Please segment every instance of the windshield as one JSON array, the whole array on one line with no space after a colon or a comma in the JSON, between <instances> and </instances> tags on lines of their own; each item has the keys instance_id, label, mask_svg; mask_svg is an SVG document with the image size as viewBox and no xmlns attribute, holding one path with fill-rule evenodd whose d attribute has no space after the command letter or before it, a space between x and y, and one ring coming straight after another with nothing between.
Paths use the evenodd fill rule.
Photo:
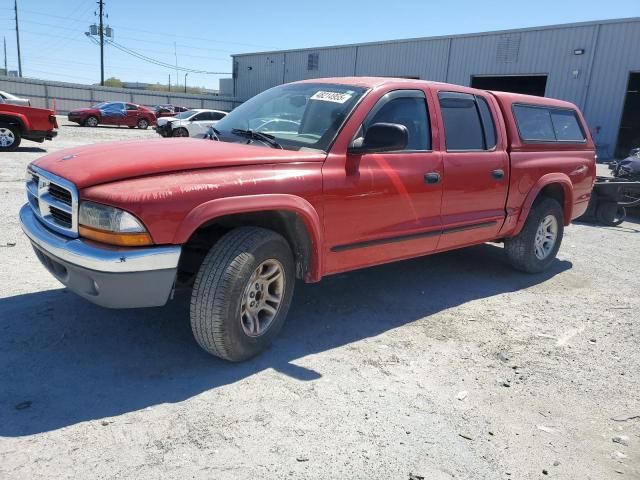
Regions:
<instances>
[{"instance_id":1,"label":"windshield","mask_svg":"<svg viewBox=\"0 0 640 480\"><path fill-rule=\"evenodd\" d=\"M231 135L238 135L237 130L248 130L272 136L284 148L294 150L307 147L327 151L343 123L366 89L347 85L316 83L297 83L274 87L252 98L231 112L217 123L215 129L224 137Z\"/></svg>"},{"instance_id":2,"label":"windshield","mask_svg":"<svg viewBox=\"0 0 640 480\"><path fill-rule=\"evenodd\" d=\"M174 118L179 119L187 119L194 115L197 112L189 111L185 111L174 115Z\"/></svg>"}]
</instances>

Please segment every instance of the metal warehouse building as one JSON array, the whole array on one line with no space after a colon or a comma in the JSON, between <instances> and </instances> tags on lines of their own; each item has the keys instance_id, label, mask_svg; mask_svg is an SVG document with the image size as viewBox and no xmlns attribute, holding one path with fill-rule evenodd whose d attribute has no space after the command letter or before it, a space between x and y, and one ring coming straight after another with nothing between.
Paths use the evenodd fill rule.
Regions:
<instances>
[{"instance_id":1,"label":"metal warehouse building","mask_svg":"<svg viewBox=\"0 0 640 480\"><path fill-rule=\"evenodd\" d=\"M503 90L553 97L576 103L584 112L597 145L599 157L624 156L632 146L640 146L640 17L451 36L421 38L292 50L233 55L234 94L239 98L246 99L266 89L284 83L304 79L334 76L391 76L439 81L486 89Z\"/></svg>"}]
</instances>

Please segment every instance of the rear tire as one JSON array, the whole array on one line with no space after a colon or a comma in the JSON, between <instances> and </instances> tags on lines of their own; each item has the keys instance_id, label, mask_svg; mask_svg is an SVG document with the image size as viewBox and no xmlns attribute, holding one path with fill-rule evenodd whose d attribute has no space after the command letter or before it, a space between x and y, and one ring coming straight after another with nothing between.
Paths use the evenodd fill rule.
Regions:
<instances>
[{"instance_id":1,"label":"rear tire","mask_svg":"<svg viewBox=\"0 0 640 480\"><path fill-rule=\"evenodd\" d=\"M625 207L618 206L616 203L610 202L608 203L603 203L599 205L596 211L596 216L599 223L608 226L617 226L624 222L627 214Z\"/></svg>"},{"instance_id":2,"label":"rear tire","mask_svg":"<svg viewBox=\"0 0 640 480\"><path fill-rule=\"evenodd\" d=\"M554 260L561 245L564 227L564 216L562 208L556 200L549 198L542 198L534 203L521 232L514 237L505 239L505 251L510 264L518 270L529 273L539 273L548 268Z\"/></svg>"},{"instance_id":3,"label":"rear tire","mask_svg":"<svg viewBox=\"0 0 640 480\"><path fill-rule=\"evenodd\" d=\"M239 227L225 234L211 249L205 258L196 277L191 297L190 316L193 335L200 346L208 353L230 361L242 361L257 355L269 347L284 323L292 298L295 279L295 267L292 253L287 241L280 235L270 230L256 227Z\"/></svg>"},{"instance_id":4,"label":"rear tire","mask_svg":"<svg viewBox=\"0 0 640 480\"><path fill-rule=\"evenodd\" d=\"M142 118L138 120L136 125L137 127L137 128L145 130L149 127L149 123L147 119Z\"/></svg>"},{"instance_id":5,"label":"rear tire","mask_svg":"<svg viewBox=\"0 0 640 480\"><path fill-rule=\"evenodd\" d=\"M4 124L0 124L0 152L4 152L13 151L17 149L21 142L21 136L20 129L16 125Z\"/></svg>"}]
</instances>

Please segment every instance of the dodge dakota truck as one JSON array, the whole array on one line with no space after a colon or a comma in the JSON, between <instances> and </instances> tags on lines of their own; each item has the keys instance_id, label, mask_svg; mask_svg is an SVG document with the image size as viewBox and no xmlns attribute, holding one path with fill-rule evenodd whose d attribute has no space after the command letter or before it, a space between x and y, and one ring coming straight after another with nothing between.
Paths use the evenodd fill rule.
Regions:
<instances>
[{"instance_id":1,"label":"dodge dakota truck","mask_svg":"<svg viewBox=\"0 0 640 480\"><path fill-rule=\"evenodd\" d=\"M267 348L282 326L291 303L296 279L314 283L328 275L487 242L503 242L507 261L523 272L540 272L553 263L567 225L586 210L595 178L595 148L579 108L565 101L414 80L357 77L308 80L274 87L248 100L217 123L208 139L163 139L84 146L44 156L28 166L26 185L28 203L19 211L22 226L42 264L69 289L99 305L116 308L163 306L177 288L191 288L190 319L194 338L205 351L233 362L248 359Z\"/></svg>"},{"instance_id":2,"label":"dodge dakota truck","mask_svg":"<svg viewBox=\"0 0 640 480\"><path fill-rule=\"evenodd\" d=\"M0 152L7 151L12 151L18 148L22 139L29 140L40 143L46 140L52 140L57 134L58 125L54 110L4 103L0 101Z\"/></svg>"}]
</instances>

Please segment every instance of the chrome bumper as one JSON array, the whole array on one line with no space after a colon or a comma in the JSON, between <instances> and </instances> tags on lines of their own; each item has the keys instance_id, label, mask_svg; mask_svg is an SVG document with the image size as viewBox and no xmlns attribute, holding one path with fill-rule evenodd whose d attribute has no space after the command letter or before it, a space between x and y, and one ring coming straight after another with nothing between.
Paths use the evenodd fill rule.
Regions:
<instances>
[{"instance_id":1,"label":"chrome bumper","mask_svg":"<svg viewBox=\"0 0 640 480\"><path fill-rule=\"evenodd\" d=\"M127 308L160 306L165 304L169 297L175 281L181 250L180 246L164 246L144 248L131 248L111 247L82 239L65 237L45 227L37 218L27 203L20 209L20 221L23 230L30 240L40 261L57 279L71 290L92 302L110 308Z\"/></svg>"}]
</instances>

